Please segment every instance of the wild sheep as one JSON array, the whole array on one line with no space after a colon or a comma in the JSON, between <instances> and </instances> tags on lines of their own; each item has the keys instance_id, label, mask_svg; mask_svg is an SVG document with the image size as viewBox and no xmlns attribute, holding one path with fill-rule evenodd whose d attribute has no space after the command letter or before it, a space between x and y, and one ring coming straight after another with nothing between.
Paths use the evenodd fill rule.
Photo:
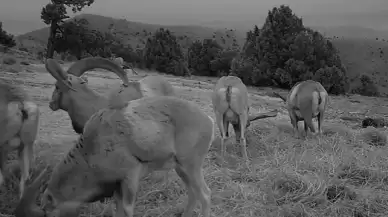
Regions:
<instances>
[{"instance_id":1,"label":"wild sheep","mask_svg":"<svg viewBox=\"0 0 388 217\"><path fill-rule=\"evenodd\" d=\"M86 77L82 76L86 71L96 68L100 68L112 71L120 77L124 84L124 88L120 86L110 93L114 94L120 91L120 96L128 101L140 98L144 96L175 95L174 89L170 83L161 76L148 76L139 81L129 82L128 78L125 71L115 63L105 58L93 57L80 60L72 65L66 72L61 67L54 59L47 59L45 66L47 70L56 80L55 88L49 106L54 111L61 109L67 112L70 116L73 128L78 134L82 133L84 125L91 115L99 110L108 106L109 102L108 98L97 93L88 87Z\"/></svg>"},{"instance_id":2,"label":"wild sheep","mask_svg":"<svg viewBox=\"0 0 388 217\"><path fill-rule=\"evenodd\" d=\"M246 141L245 136L246 128L249 127L251 121L271 117L277 116L277 111L273 111L265 113L261 113L254 115L249 115L249 111L248 90L240 78L233 76L222 76L217 82L213 90L212 97L212 102L217 124L221 135L221 157L224 157L225 150L224 143L229 135L228 129L231 122L236 136L236 142L240 143L242 156L248 162L248 158L246 150Z\"/></svg>"},{"instance_id":3,"label":"wild sheep","mask_svg":"<svg viewBox=\"0 0 388 217\"><path fill-rule=\"evenodd\" d=\"M316 117L318 120L318 134L321 134L321 127L323 122L324 116L325 111L329 100L328 94L324 87L318 82L311 80L308 80L296 83L290 91L287 97L282 96L278 93L274 92L274 94L286 102L287 108L291 121L294 131L294 136L299 137L298 128L298 121L304 121L304 129L307 136L308 127L313 134L317 133L313 124L312 119Z\"/></svg>"},{"instance_id":4,"label":"wild sheep","mask_svg":"<svg viewBox=\"0 0 388 217\"><path fill-rule=\"evenodd\" d=\"M0 80L0 125L2 129L0 131L0 186L4 181L3 175L5 163L9 152L16 149L18 150L19 163L21 172L20 185L20 197L24 191L25 182L29 176L29 172L33 157L33 146L38 132L39 112L38 106L33 102L23 89L6 83Z\"/></svg>"},{"instance_id":5,"label":"wild sheep","mask_svg":"<svg viewBox=\"0 0 388 217\"><path fill-rule=\"evenodd\" d=\"M199 199L202 206L202 216L210 217L210 203L211 191L206 184L202 170L203 163L214 138L213 122L209 116L194 103L189 101L170 96L158 96L141 98L130 102L127 106L102 109L92 115L86 124L83 133L78 139L77 143L54 169L42 197L43 212L35 203L35 197L44 176L39 176L27 189L18 207L26 207L15 217L23 217L32 216L36 217L51 216L63 216L70 213L74 214L79 206L84 203L94 202L106 197L114 197L117 208L117 216L133 217L134 213L134 205L140 179L151 171L174 169L185 184L188 192L188 202L182 217L190 217Z\"/></svg>"}]
</instances>

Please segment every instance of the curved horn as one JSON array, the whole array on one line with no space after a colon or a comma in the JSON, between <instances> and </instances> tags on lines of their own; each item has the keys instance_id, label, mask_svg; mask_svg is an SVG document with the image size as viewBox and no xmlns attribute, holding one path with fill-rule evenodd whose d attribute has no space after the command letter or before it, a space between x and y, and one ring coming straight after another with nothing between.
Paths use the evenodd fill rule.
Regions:
<instances>
[{"instance_id":1,"label":"curved horn","mask_svg":"<svg viewBox=\"0 0 388 217\"><path fill-rule=\"evenodd\" d=\"M67 79L67 74L62 68L59 64L58 62L53 59L46 59L45 66L46 70L55 78L60 86L66 87L70 89L74 90L69 84L64 81Z\"/></svg>"},{"instance_id":2,"label":"curved horn","mask_svg":"<svg viewBox=\"0 0 388 217\"><path fill-rule=\"evenodd\" d=\"M277 110L273 110L273 111L261 113L254 115L249 115L249 121L254 121L259 119L263 119L271 117L276 117L278 113L278 111Z\"/></svg>"},{"instance_id":3,"label":"curved horn","mask_svg":"<svg viewBox=\"0 0 388 217\"><path fill-rule=\"evenodd\" d=\"M131 67L132 72L136 75L138 75L138 71L137 73L134 69L134 67Z\"/></svg>"},{"instance_id":4,"label":"curved horn","mask_svg":"<svg viewBox=\"0 0 388 217\"><path fill-rule=\"evenodd\" d=\"M39 192L39 189L45 178L48 173L48 167L47 167L41 171L37 178L28 186L26 186L25 190L15 210L15 216L18 217L44 217L45 215L44 211L35 203Z\"/></svg>"},{"instance_id":5,"label":"curved horn","mask_svg":"<svg viewBox=\"0 0 388 217\"><path fill-rule=\"evenodd\" d=\"M129 80L127 76L127 73L117 64L115 62L105 58L99 57L89 57L80 60L76 62L69 68L67 72L74 75L79 77L87 71L92 69L99 68L111 71L115 73L123 82L125 86L128 86L129 82Z\"/></svg>"}]
</instances>

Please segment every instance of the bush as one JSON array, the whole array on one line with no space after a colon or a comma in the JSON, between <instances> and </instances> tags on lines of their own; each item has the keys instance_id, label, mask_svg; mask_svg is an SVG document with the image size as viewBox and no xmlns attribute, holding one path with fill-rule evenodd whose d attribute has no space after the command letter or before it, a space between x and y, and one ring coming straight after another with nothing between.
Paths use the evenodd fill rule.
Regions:
<instances>
[{"instance_id":1,"label":"bush","mask_svg":"<svg viewBox=\"0 0 388 217\"><path fill-rule=\"evenodd\" d=\"M361 123L362 128L366 128L371 126L372 127L377 128L381 128L387 126L387 121L383 118L374 118L366 117L368 118L364 118Z\"/></svg>"},{"instance_id":2,"label":"bush","mask_svg":"<svg viewBox=\"0 0 388 217\"><path fill-rule=\"evenodd\" d=\"M154 69L158 71L170 74L177 75L184 75L188 73L188 70L182 70L186 68L185 66L183 53L181 48L177 41L176 37L168 30L161 28L157 30L151 38L148 38L146 45L144 49L144 61L146 68L150 69Z\"/></svg>"},{"instance_id":3,"label":"bush","mask_svg":"<svg viewBox=\"0 0 388 217\"><path fill-rule=\"evenodd\" d=\"M360 76L359 81L360 79L360 83L357 87L353 88L351 92L354 93L366 96L380 96L378 88L374 83L372 79L367 75L364 74Z\"/></svg>"},{"instance_id":4,"label":"bush","mask_svg":"<svg viewBox=\"0 0 388 217\"><path fill-rule=\"evenodd\" d=\"M336 94L340 94L345 93L348 83L347 78L343 71L336 67L337 66L330 67L324 66L326 67L320 68L315 74L314 73L313 80L319 81L325 88L329 93Z\"/></svg>"},{"instance_id":5,"label":"bush","mask_svg":"<svg viewBox=\"0 0 388 217\"><path fill-rule=\"evenodd\" d=\"M13 35L9 34L4 30L3 30L2 26L2 22L0 22L0 44L1 44L7 47L13 47L17 44L16 43L14 39Z\"/></svg>"},{"instance_id":6,"label":"bush","mask_svg":"<svg viewBox=\"0 0 388 217\"><path fill-rule=\"evenodd\" d=\"M298 82L309 79L320 81L330 94L344 94L348 87L348 81L346 75L346 71L342 64L337 50L330 41L318 32L304 26L301 18L297 17L288 6L283 5L279 7L275 7L269 12L265 22L261 30L256 27L247 33L247 38L241 54L244 57L240 60L245 60L249 62L248 64L238 63L233 69L233 73L244 79L249 79L251 84L258 86L266 85L277 86L283 88L290 88ZM246 66L252 64L251 69L247 70ZM244 75L247 73L251 75Z\"/></svg>"},{"instance_id":7,"label":"bush","mask_svg":"<svg viewBox=\"0 0 388 217\"><path fill-rule=\"evenodd\" d=\"M188 49L188 59L189 67L194 70L193 74L197 75L208 76L217 76L217 68L219 68L218 63L213 61L217 59L219 58L222 51L222 47L215 40L211 39L204 39L202 42L198 41L194 42ZM212 67L212 62L214 63Z\"/></svg>"}]
</instances>

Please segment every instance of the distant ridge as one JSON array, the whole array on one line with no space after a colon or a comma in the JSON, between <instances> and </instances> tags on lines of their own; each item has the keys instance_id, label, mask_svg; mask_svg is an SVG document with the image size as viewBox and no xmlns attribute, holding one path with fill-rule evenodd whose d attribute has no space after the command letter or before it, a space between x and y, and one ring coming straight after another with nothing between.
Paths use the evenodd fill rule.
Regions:
<instances>
[{"instance_id":1,"label":"distant ridge","mask_svg":"<svg viewBox=\"0 0 388 217\"><path fill-rule=\"evenodd\" d=\"M109 32L110 25L114 25L114 32L125 41L133 46L144 45L147 37L151 36L153 32L160 28L167 28L171 31L182 41L189 42L197 39L212 38L214 37L220 44L227 46L232 44L234 37L240 45L242 44L244 39L242 33L237 31L225 29L219 29L201 26L191 25L183 26L185 25L173 26L150 24L128 21L124 19L118 19L99 15L89 14L81 14L71 19L79 19L84 18L88 20L90 28L105 32ZM46 44L49 36L49 27L36 30L17 36L18 40L23 43L24 40L35 40L37 43ZM222 37L225 39L225 43L223 43Z\"/></svg>"}]
</instances>

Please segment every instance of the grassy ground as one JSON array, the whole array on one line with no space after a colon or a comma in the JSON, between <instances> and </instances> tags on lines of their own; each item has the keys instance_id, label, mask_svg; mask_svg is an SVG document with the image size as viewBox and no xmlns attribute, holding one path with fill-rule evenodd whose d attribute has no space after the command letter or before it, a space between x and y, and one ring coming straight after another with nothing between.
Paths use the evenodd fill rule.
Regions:
<instances>
[{"instance_id":1,"label":"grassy ground","mask_svg":"<svg viewBox=\"0 0 388 217\"><path fill-rule=\"evenodd\" d=\"M251 158L251 171L247 170L242 162L238 146L234 145L234 134L227 143L227 167L223 169L217 166L215 154L220 151L219 138L214 142L206 160L204 170L206 181L212 191L212 213L215 217L224 216L242 217L251 216L331 216L349 216L360 217L388 215L388 167L387 163L388 152L384 146L372 146L367 143L386 145L385 133L370 129L364 130L359 129L359 123L341 121L340 116L355 116L354 112L381 115L387 114L388 100L355 96L346 98L342 97L332 97L331 103L324 126L324 134L319 145L316 139L309 137L305 140L294 138L287 114L280 100L268 96L269 89L260 89L250 88L250 97L253 107L252 112L266 111L275 108L282 108L278 117L253 122L247 134L248 151ZM67 115L64 111L53 112L47 107L53 90L54 79L47 73L42 65L29 65L34 70L9 73L3 69L0 73L1 79L20 85L27 90L40 107L41 115L39 134L35 150L36 164L54 164L59 162L61 158L74 144L77 136L72 129ZM149 175L143 179L136 204L136 216L178 216L184 206L186 199L185 187L174 172L170 171L169 183L164 188L163 173L157 172ZM177 89L179 97L195 102L213 118L210 94L215 79L199 77L185 78L166 76ZM0 213L11 215L13 209L17 202L17 184L11 179L0 190ZM117 85L121 82L111 73L103 72L88 73L90 86L99 92L106 93L113 85ZM105 205L97 203L85 206L81 216L99 216ZM140 79L146 73L140 73L135 79Z\"/></svg>"}]
</instances>

